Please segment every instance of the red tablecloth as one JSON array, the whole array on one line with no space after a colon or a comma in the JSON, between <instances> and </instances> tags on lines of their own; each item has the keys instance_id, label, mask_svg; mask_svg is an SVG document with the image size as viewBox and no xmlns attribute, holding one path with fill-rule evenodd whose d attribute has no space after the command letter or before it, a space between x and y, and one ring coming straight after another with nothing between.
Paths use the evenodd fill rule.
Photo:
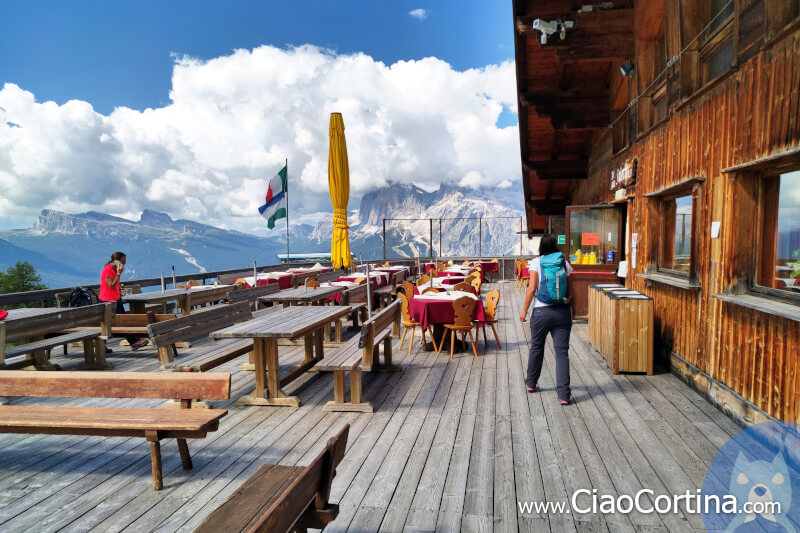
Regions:
<instances>
[{"instance_id":1,"label":"red tablecloth","mask_svg":"<svg viewBox=\"0 0 800 533\"><path fill-rule=\"evenodd\" d=\"M518 274L518 279L529 277L529 267L525 266L526 267L522 267L521 271Z\"/></svg>"},{"instance_id":2,"label":"red tablecloth","mask_svg":"<svg viewBox=\"0 0 800 533\"><path fill-rule=\"evenodd\" d=\"M453 323L455 315L453 308L453 300L446 300L412 298L409 303L409 315L415 320L421 323L424 329L433 324L440 324ZM474 308L473 315L473 320L481 322L485 321L485 316L484 307L482 301L478 300Z\"/></svg>"},{"instance_id":3,"label":"red tablecloth","mask_svg":"<svg viewBox=\"0 0 800 533\"><path fill-rule=\"evenodd\" d=\"M460 277L464 280L466 276L461 272L457 271L441 271L443 272L438 272L438 277Z\"/></svg>"},{"instance_id":4,"label":"red tablecloth","mask_svg":"<svg viewBox=\"0 0 800 533\"><path fill-rule=\"evenodd\" d=\"M499 272L498 265L498 263L494 262L480 262L480 264L484 273L489 272Z\"/></svg>"}]
</instances>

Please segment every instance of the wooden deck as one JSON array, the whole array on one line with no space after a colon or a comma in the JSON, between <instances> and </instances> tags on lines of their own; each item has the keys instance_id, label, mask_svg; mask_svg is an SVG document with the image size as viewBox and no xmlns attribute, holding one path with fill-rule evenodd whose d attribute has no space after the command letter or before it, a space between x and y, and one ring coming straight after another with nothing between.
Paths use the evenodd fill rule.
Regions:
<instances>
[{"instance_id":1,"label":"wooden deck","mask_svg":"<svg viewBox=\"0 0 800 533\"><path fill-rule=\"evenodd\" d=\"M548 352L538 394L526 394L522 378L527 362L529 326L518 321L522 294L509 283L502 283L498 331L504 350L498 351L493 339L484 353L482 340L478 358L463 353L450 362L449 355L420 351L418 342L409 357L405 349L396 356L404 372L364 374L364 395L377 408L373 414L323 413L322 406L334 396L332 374L310 375L286 391L301 398L302 407L237 407L235 399L253 389L253 373L239 371L240 359L219 368L232 373L232 400L214 404L229 411L218 431L201 440L188 441L195 469L183 472L174 440L163 443L164 490L151 491L149 449L145 439L0 434L0 531L191 531L264 462L304 466L345 423L351 424L348 450L334 481L331 500L340 504L340 515L326 531L672 531L703 530L701 515L681 514L520 514L517 501L567 501L576 489L597 489L599 494L634 494L643 487L661 494L681 494L701 486L706 470L716 451L740 428L672 375L613 377L585 342L586 325L574 326L570 355L574 405L560 407L555 396L553 354ZM156 353L146 348L133 353L112 343L116 351L108 358L119 371L159 371ZM8 403L128 406L158 406L160 401L81 399L14 398ZM285 367L302 360L302 347L280 347ZM74 368L84 357L76 353L52 358L66 369Z\"/></svg>"}]
</instances>

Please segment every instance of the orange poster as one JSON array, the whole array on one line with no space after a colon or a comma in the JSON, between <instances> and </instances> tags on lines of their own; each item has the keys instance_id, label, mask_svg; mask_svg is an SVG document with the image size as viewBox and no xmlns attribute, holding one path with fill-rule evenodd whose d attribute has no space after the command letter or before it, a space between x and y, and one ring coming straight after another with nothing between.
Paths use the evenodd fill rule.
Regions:
<instances>
[{"instance_id":1,"label":"orange poster","mask_svg":"<svg viewBox=\"0 0 800 533\"><path fill-rule=\"evenodd\" d=\"M582 233L581 246L598 246L600 243L600 233Z\"/></svg>"}]
</instances>

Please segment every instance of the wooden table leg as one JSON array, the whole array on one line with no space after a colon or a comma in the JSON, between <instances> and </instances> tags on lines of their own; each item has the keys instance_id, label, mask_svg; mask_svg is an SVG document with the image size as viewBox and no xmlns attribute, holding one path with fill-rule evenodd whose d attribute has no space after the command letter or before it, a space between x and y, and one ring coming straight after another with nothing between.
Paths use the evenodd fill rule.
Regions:
<instances>
[{"instance_id":1,"label":"wooden table leg","mask_svg":"<svg viewBox=\"0 0 800 533\"><path fill-rule=\"evenodd\" d=\"M143 301L134 301L130 302L131 312L135 314L146 314L146 303Z\"/></svg>"},{"instance_id":2,"label":"wooden table leg","mask_svg":"<svg viewBox=\"0 0 800 533\"><path fill-rule=\"evenodd\" d=\"M268 405L297 407L301 404L297 397L288 397L280 388L278 346L276 338L254 338L254 355L256 388L251 394L239 398L237 403L241 405Z\"/></svg>"},{"instance_id":3,"label":"wooden table leg","mask_svg":"<svg viewBox=\"0 0 800 533\"><path fill-rule=\"evenodd\" d=\"M323 329L321 328L314 332L315 355L316 360L319 361L323 359L324 357Z\"/></svg>"}]
</instances>

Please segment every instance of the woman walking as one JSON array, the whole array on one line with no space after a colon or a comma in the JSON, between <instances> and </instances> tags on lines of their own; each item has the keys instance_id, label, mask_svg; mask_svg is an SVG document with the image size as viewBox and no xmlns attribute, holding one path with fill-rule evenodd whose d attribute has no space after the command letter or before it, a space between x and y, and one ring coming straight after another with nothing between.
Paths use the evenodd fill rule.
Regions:
<instances>
[{"instance_id":1,"label":"woman walking","mask_svg":"<svg viewBox=\"0 0 800 533\"><path fill-rule=\"evenodd\" d=\"M126 255L122 252L114 252L111 256L110 261L106 263L101 273L101 277L100 292L98 300L102 302L116 302L116 314L124 314L125 310L121 300L120 287L120 279L126 263ZM132 336L126 336L132 350L136 350L141 347L147 345L148 341ZM108 353L112 350L107 349Z\"/></svg>"},{"instance_id":2,"label":"woman walking","mask_svg":"<svg viewBox=\"0 0 800 533\"><path fill-rule=\"evenodd\" d=\"M538 392L538 381L542 369L545 343L548 333L552 336L556 362L556 379L558 399L562 405L568 405L571 401L568 351L570 333L572 324L571 311L567 295L568 283L567 279L573 269L558 249L555 237L551 235L544 235L541 239L539 249L539 257L532 260L529 269L530 281L527 289L520 321L525 322L531 302L535 299L531 320L531 340L526 379L526 390L530 393Z\"/></svg>"}]
</instances>

